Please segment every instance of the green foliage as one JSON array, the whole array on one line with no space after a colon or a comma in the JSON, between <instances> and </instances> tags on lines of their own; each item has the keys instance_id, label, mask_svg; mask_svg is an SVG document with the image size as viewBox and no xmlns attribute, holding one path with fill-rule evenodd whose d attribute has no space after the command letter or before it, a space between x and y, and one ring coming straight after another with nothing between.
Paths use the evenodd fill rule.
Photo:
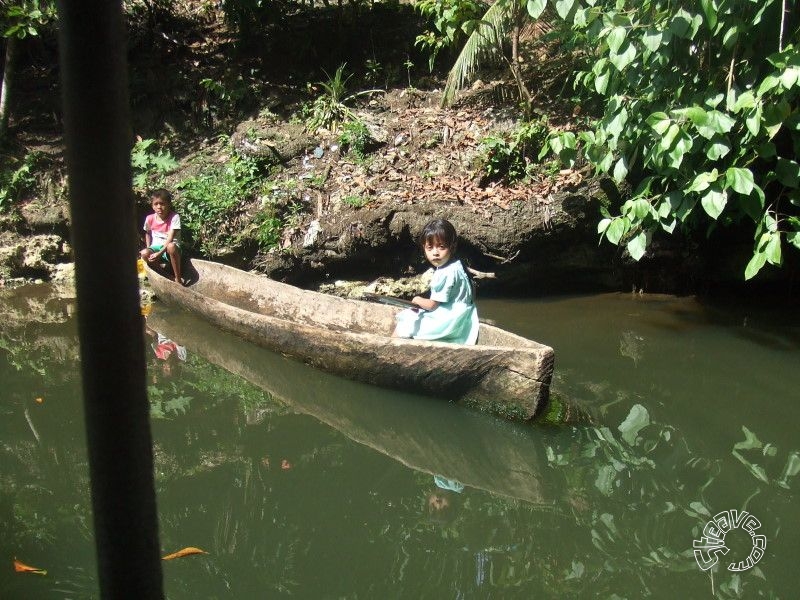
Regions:
<instances>
[{"instance_id":1,"label":"green foliage","mask_svg":"<svg viewBox=\"0 0 800 600\"><path fill-rule=\"evenodd\" d=\"M256 237L260 247L265 250L275 247L280 243L283 227L283 223L272 208L268 208L261 212L256 219L257 228Z\"/></svg>"},{"instance_id":2,"label":"green foliage","mask_svg":"<svg viewBox=\"0 0 800 600\"><path fill-rule=\"evenodd\" d=\"M8 210L14 202L20 200L25 193L29 192L36 186L35 169L44 155L38 152L30 152L21 161L8 157L4 157L3 165L0 169L0 213Z\"/></svg>"},{"instance_id":3,"label":"green foliage","mask_svg":"<svg viewBox=\"0 0 800 600\"><path fill-rule=\"evenodd\" d=\"M353 120L344 124L342 131L339 135L338 140L341 146L349 152L353 153L357 158L362 159L366 157L368 147L373 141L368 129L361 120Z\"/></svg>"},{"instance_id":4,"label":"green foliage","mask_svg":"<svg viewBox=\"0 0 800 600\"><path fill-rule=\"evenodd\" d=\"M361 196L353 195L349 195L342 198L342 203L352 208L357 209L361 208L365 206L369 203L369 199Z\"/></svg>"},{"instance_id":5,"label":"green foliage","mask_svg":"<svg viewBox=\"0 0 800 600\"><path fill-rule=\"evenodd\" d=\"M422 15L429 19L432 27L416 37L415 45L428 52L429 56L429 69L433 72L433 66L437 56L441 50L458 46L479 26L481 16L486 12L487 6L482 2L474 0L419 0L415 5Z\"/></svg>"},{"instance_id":6,"label":"green foliage","mask_svg":"<svg viewBox=\"0 0 800 600\"><path fill-rule=\"evenodd\" d=\"M347 84L353 75L344 75L346 64L344 63L338 67L333 76L326 74L329 79L317 83L322 87L322 94L315 99L312 105L312 113L308 123L309 129L314 130L321 128L335 129L339 123L353 118L352 111L345 105L345 101L350 98L347 95Z\"/></svg>"},{"instance_id":7,"label":"green foliage","mask_svg":"<svg viewBox=\"0 0 800 600\"><path fill-rule=\"evenodd\" d=\"M240 70L230 71L217 78L202 78L199 83L205 92L201 105L202 115L211 125L217 119L222 119L236 116L249 101L259 96L259 88L260 78L255 70L251 69L249 73Z\"/></svg>"},{"instance_id":8,"label":"green foliage","mask_svg":"<svg viewBox=\"0 0 800 600\"><path fill-rule=\"evenodd\" d=\"M144 192L151 188L163 186L165 176L179 165L169 151L154 148L157 142L153 139L144 139L138 138L131 152L131 160L133 175L133 186L135 191Z\"/></svg>"},{"instance_id":9,"label":"green foliage","mask_svg":"<svg viewBox=\"0 0 800 600\"><path fill-rule=\"evenodd\" d=\"M533 159L543 154L542 148L546 148L545 143L548 139L549 133L546 119L521 123L509 137L497 136L490 136L484 139L481 144L483 168L488 180L504 180L508 182L516 181L532 174L537 164Z\"/></svg>"},{"instance_id":10,"label":"green foliage","mask_svg":"<svg viewBox=\"0 0 800 600\"><path fill-rule=\"evenodd\" d=\"M517 11L517 4L512 0L498 0L491 4L472 30L459 55L449 73L443 94L442 104L446 106L452 103L455 98L455 94L472 80L480 68L485 65L499 62L504 58L503 51L504 42L512 29Z\"/></svg>"},{"instance_id":11,"label":"green foliage","mask_svg":"<svg viewBox=\"0 0 800 600\"><path fill-rule=\"evenodd\" d=\"M381 83L381 79L384 69L380 62L378 60L370 58L365 61L364 70L365 68L365 80L371 85L377 85Z\"/></svg>"},{"instance_id":12,"label":"green foliage","mask_svg":"<svg viewBox=\"0 0 800 600\"><path fill-rule=\"evenodd\" d=\"M7 38L14 37L22 39L26 37L39 35L43 27L55 21L56 13L55 2L51 0L24 0L20 1L4 3L0 8L0 24L3 28L3 37Z\"/></svg>"},{"instance_id":13,"label":"green foliage","mask_svg":"<svg viewBox=\"0 0 800 600\"><path fill-rule=\"evenodd\" d=\"M785 3L777 1L692 0L676 4L667 0L586 2L579 0L558 0L554 10L570 25L586 56L586 68L576 76L576 84L585 100L601 97L604 110L592 129L578 134L585 157L597 170L619 181L629 179L639 187L617 215L607 214L597 227L602 239L625 245L632 258L640 260L658 229L671 233L677 228L712 231L717 225L748 224L754 231L753 257L745 269L745 279L753 278L765 264L781 265L786 243L800 249L800 166L796 159L800 146L800 37L797 30L787 31L781 14ZM530 14L537 17L548 1L539 0L528 4Z\"/></svg>"},{"instance_id":14,"label":"green foliage","mask_svg":"<svg viewBox=\"0 0 800 600\"><path fill-rule=\"evenodd\" d=\"M242 207L258 192L264 171L259 162L253 159L232 154L227 163L206 170L202 173L186 179L177 185L181 193L175 205L185 226L193 232L203 251L210 254L217 248L226 246L236 240L237 232L233 224Z\"/></svg>"},{"instance_id":15,"label":"green foliage","mask_svg":"<svg viewBox=\"0 0 800 600\"><path fill-rule=\"evenodd\" d=\"M310 130L314 131L320 128L330 129L335 131L340 124L356 118L347 104L358 96L375 93L382 90L365 90L349 94L347 85L353 74L345 75L346 62L338 67L333 76L325 72L328 79L317 83L322 89L322 93L312 102L311 115L307 123Z\"/></svg>"}]
</instances>

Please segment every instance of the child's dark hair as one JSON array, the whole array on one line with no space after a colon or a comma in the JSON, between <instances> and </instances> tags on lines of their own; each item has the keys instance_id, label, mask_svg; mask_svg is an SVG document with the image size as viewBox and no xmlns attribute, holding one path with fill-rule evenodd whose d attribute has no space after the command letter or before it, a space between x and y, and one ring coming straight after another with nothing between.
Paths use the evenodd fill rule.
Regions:
<instances>
[{"instance_id":1,"label":"child's dark hair","mask_svg":"<svg viewBox=\"0 0 800 600\"><path fill-rule=\"evenodd\" d=\"M434 219L425 226L418 240L420 247L424 247L429 242L437 240L445 245L453 252L457 249L457 234L453 224L444 219Z\"/></svg>"},{"instance_id":2,"label":"child's dark hair","mask_svg":"<svg viewBox=\"0 0 800 600\"><path fill-rule=\"evenodd\" d=\"M173 204L172 198L172 194L167 190L163 188L158 188L150 192L150 197L151 201L154 199L159 199L171 205Z\"/></svg>"}]
</instances>

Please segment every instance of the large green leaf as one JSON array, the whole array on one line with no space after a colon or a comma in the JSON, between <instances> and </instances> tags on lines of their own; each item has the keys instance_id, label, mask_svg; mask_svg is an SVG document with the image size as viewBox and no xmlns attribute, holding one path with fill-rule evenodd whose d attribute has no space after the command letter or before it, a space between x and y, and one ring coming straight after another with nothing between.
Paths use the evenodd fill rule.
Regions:
<instances>
[{"instance_id":1,"label":"large green leaf","mask_svg":"<svg viewBox=\"0 0 800 600\"><path fill-rule=\"evenodd\" d=\"M663 112L655 112L647 117L646 122L658 135L663 135L667 130L671 124L671 120L667 114Z\"/></svg>"},{"instance_id":2,"label":"large green leaf","mask_svg":"<svg viewBox=\"0 0 800 600\"><path fill-rule=\"evenodd\" d=\"M604 59L599 60L592 69L595 74L594 86L597 93L604 95L607 91L611 73L607 65L608 60Z\"/></svg>"},{"instance_id":3,"label":"large green leaf","mask_svg":"<svg viewBox=\"0 0 800 600\"><path fill-rule=\"evenodd\" d=\"M647 244L647 234L643 231L638 234L629 240L626 246L629 253L632 258L637 261L641 259L645 255Z\"/></svg>"},{"instance_id":4,"label":"large green leaf","mask_svg":"<svg viewBox=\"0 0 800 600\"><path fill-rule=\"evenodd\" d=\"M626 157L621 157L616 163L614 167L613 174L614 180L618 183L622 182L627 177L628 173L628 165Z\"/></svg>"},{"instance_id":5,"label":"large green leaf","mask_svg":"<svg viewBox=\"0 0 800 600\"><path fill-rule=\"evenodd\" d=\"M748 263L745 270L745 280L750 280L757 274L766 263L766 256L764 252L756 252Z\"/></svg>"},{"instance_id":6,"label":"large green leaf","mask_svg":"<svg viewBox=\"0 0 800 600\"><path fill-rule=\"evenodd\" d=\"M661 149L667 150L672 147L673 143L680 133L680 127L675 123L671 123L670 125L664 133L660 143Z\"/></svg>"},{"instance_id":7,"label":"large green leaf","mask_svg":"<svg viewBox=\"0 0 800 600\"><path fill-rule=\"evenodd\" d=\"M652 53L656 52L660 48L663 39L663 35L661 31L652 28L647 30L641 38L643 45Z\"/></svg>"},{"instance_id":8,"label":"large green leaf","mask_svg":"<svg viewBox=\"0 0 800 600\"><path fill-rule=\"evenodd\" d=\"M565 21L569 21L570 13L574 10L575 6L575 0L556 0L555 4L556 10L559 16Z\"/></svg>"},{"instance_id":9,"label":"large green leaf","mask_svg":"<svg viewBox=\"0 0 800 600\"><path fill-rule=\"evenodd\" d=\"M669 166L674 169L679 169L685 155L690 152L693 146L693 142L691 137L683 131L681 131L673 148L668 152L669 162Z\"/></svg>"},{"instance_id":10,"label":"large green leaf","mask_svg":"<svg viewBox=\"0 0 800 600\"><path fill-rule=\"evenodd\" d=\"M748 195L753 191L754 185L754 177L751 169L732 167L726 171L726 183L736 192L744 195Z\"/></svg>"},{"instance_id":11,"label":"large green leaf","mask_svg":"<svg viewBox=\"0 0 800 600\"><path fill-rule=\"evenodd\" d=\"M724 209L727 203L727 192L716 185L709 189L708 189L701 199L701 203L707 214L716 220L720 215Z\"/></svg>"},{"instance_id":12,"label":"large green leaf","mask_svg":"<svg viewBox=\"0 0 800 600\"><path fill-rule=\"evenodd\" d=\"M752 136L758 135L761 127L763 112L762 104L759 101L748 114L745 121L745 125Z\"/></svg>"},{"instance_id":13,"label":"large green leaf","mask_svg":"<svg viewBox=\"0 0 800 600\"><path fill-rule=\"evenodd\" d=\"M617 54L613 54L609 57L609 61L621 72L634 61L637 55L636 48L630 41L626 41L622 52Z\"/></svg>"},{"instance_id":14,"label":"large green leaf","mask_svg":"<svg viewBox=\"0 0 800 600\"><path fill-rule=\"evenodd\" d=\"M687 192L700 192L709 188L711 184L715 182L719 177L719 172L714 168L712 171L700 173L696 175L692 182L686 189Z\"/></svg>"},{"instance_id":15,"label":"large green leaf","mask_svg":"<svg viewBox=\"0 0 800 600\"><path fill-rule=\"evenodd\" d=\"M782 265L781 241L779 232L770 232L770 238L767 244L764 252L769 263L778 266Z\"/></svg>"},{"instance_id":16,"label":"large green leaf","mask_svg":"<svg viewBox=\"0 0 800 600\"><path fill-rule=\"evenodd\" d=\"M605 233L608 240L613 244L617 245L629 229L630 223L628 219L623 217L614 218L607 228Z\"/></svg>"},{"instance_id":17,"label":"large green leaf","mask_svg":"<svg viewBox=\"0 0 800 600\"><path fill-rule=\"evenodd\" d=\"M784 185L788 187L797 188L800 180L800 165L796 161L780 157L778 157L775 170L778 180Z\"/></svg>"},{"instance_id":18,"label":"large green leaf","mask_svg":"<svg viewBox=\"0 0 800 600\"><path fill-rule=\"evenodd\" d=\"M717 12L718 8L716 4L715 0L701 0L701 5L705 18L706 23L710 31L714 30L717 24Z\"/></svg>"},{"instance_id":19,"label":"large green leaf","mask_svg":"<svg viewBox=\"0 0 800 600\"><path fill-rule=\"evenodd\" d=\"M715 140L708 145L706 149L706 155L709 160L716 161L726 156L730 152L731 148L729 141L725 138L721 138Z\"/></svg>"},{"instance_id":20,"label":"large green leaf","mask_svg":"<svg viewBox=\"0 0 800 600\"><path fill-rule=\"evenodd\" d=\"M616 112L609 122L605 125L605 129L608 134L613 137L619 137L623 132L628 121L628 111L623 107L617 112Z\"/></svg>"},{"instance_id":21,"label":"large green leaf","mask_svg":"<svg viewBox=\"0 0 800 600\"><path fill-rule=\"evenodd\" d=\"M534 19L538 19L544 11L547 5L547 0L528 0L527 5L527 10L530 16Z\"/></svg>"},{"instance_id":22,"label":"large green leaf","mask_svg":"<svg viewBox=\"0 0 800 600\"><path fill-rule=\"evenodd\" d=\"M606 40L612 55L617 54L625 40L627 31L624 27L618 26L612 29L608 35Z\"/></svg>"},{"instance_id":23,"label":"large green leaf","mask_svg":"<svg viewBox=\"0 0 800 600\"><path fill-rule=\"evenodd\" d=\"M724 134L729 132L735 124L735 120L731 117L724 113L716 110L705 112L704 118L698 120L695 125L699 134L707 139L712 139L717 134Z\"/></svg>"}]
</instances>

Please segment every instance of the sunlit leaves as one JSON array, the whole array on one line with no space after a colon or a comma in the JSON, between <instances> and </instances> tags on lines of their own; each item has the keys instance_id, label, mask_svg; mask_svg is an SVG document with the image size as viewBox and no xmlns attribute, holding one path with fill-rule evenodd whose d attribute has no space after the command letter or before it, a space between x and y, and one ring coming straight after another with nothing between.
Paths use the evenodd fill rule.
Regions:
<instances>
[{"instance_id":1,"label":"sunlit leaves","mask_svg":"<svg viewBox=\"0 0 800 600\"><path fill-rule=\"evenodd\" d=\"M646 191L637 191L634 196L659 209L653 212L632 210L637 204L624 203L621 216L606 215L598 229L601 238L626 247L633 258L643 256L653 230L674 231L678 222L694 228L739 222L744 215L755 227L754 257L745 270L749 279L766 264L781 264L785 247L797 247L798 231L787 225L800 203L800 167L795 156L800 152L800 50L790 44L769 57L763 51L764 32L773 32L781 25L774 19L777 12L764 10L776 0L731 5L720 0L702 0L689 4L654 0L641 9L622 2L602 4L602 13L594 26L580 30L592 58L589 69L575 80L593 94L604 96L603 117L596 121L592 131L577 134L585 157L601 173L609 173L619 183L636 173L652 180ZM780 230L769 230L763 223L767 202L783 211L773 219L782 223ZM571 16L574 3L562 3L559 14Z\"/></svg>"},{"instance_id":2,"label":"sunlit leaves","mask_svg":"<svg viewBox=\"0 0 800 600\"><path fill-rule=\"evenodd\" d=\"M709 30L713 31L717 23L717 11L718 9L715 0L700 0L701 7L705 17L705 21Z\"/></svg>"},{"instance_id":3,"label":"sunlit leaves","mask_svg":"<svg viewBox=\"0 0 800 600\"><path fill-rule=\"evenodd\" d=\"M573 11L576 7L576 3L575 0L556 0L555 5L556 10L558 14L563 20L568 21L570 20L570 16Z\"/></svg>"},{"instance_id":4,"label":"sunlit leaves","mask_svg":"<svg viewBox=\"0 0 800 600\"><path fill-rule=\"evenodd\" d=\"M720 215L724 209L727 203L727 190L722 189L722 187L718 185L714 185L707 190L701 197L701 204L706 212L711 218L716 220Z\"/></svg>"},{"instance_id":5,"label":"sunlit leaves","mask_svg":"<svg viewBox=\"0 0 800 600\"><path fill-rule=\"evenodd\" d=\"M725 175L727 184L735 191L744 195L748 195L754 190L754 177L752 171L749 169L732 167L727 170Z\"/></svg>"},{"instance_id":6,"label":"sunlit leaves","mask_svg":"<svg viewBox=\"0 0 800 600\"><path fill-rule=\"evenodd\" d=\"M619 53L612 53L609 58L609 61L615 66L618 71L622 72L635 60L637 53L635 45L629 42L625 42L624 46Z\"/></svg>"},{"instance_id":7,"label":"sunlit leaves","mask_svg":"<svg viewBox=\"0 0 800 600\"><path fill-rule=\"evenodd\" d=\"M748 280L755 276L767 263L777 266L781 265L783 260L781 242L781 233L778 229L777 221L768 213L763 218L762 229L766 229L760 235L752 258L748 263L745 270L745 279Z\"/></svg>"},{"instance_id":8,"label":"sunlit leaves","mask_svg":"<svg viewBox=\"0 0 800 600\"><path fill-rule=\"evenodd\" d=\"M712 110L704 113L703 117L696 120L694 124L699 134L706 139L711 139L717 134L729 133L735 124L734 119L722 112L716 110Z\"/></svg>"},{"instance_id":9,"label":"sunlit leaves","mask_svg":"<svg viewBox=\"0 0 800 600\"><path fill-rule=\"evenodd\" d=\"M594 88L599 94L603 94L607 91L610 78L610 70L608 67L608 59L601 59L595 63L592 69L593 74L595 75L594 82Z\"/></svg>"},{"instance_id":10,"label":"sunlit leaves","mask_svg":"<svg viewBox=\"0 0 800 600\"><path fill-rule=\"evenodd\" d=\"M538 19L544 11L547 5L547 0L528 0L527 5L527 10L530 16L534 19Z\"/></svg>"},{"instance_id":11,"label":"sunlit leaves","mask_svg":"<svg viewBox=\"0 0 800 600\"><path fill-rule=\"evenodd\" d=\"M647 50L651 53L658 51L662 44L663 40L663 34L661 31L651 28L645 32L641 39L643 44Z\"/></svg>"},{"instance_id":12,"label":"sunlit leaves","mask_svg":"<svg viewBox=\"0 0 800 600\"><path fill-rule=\"evenodd\" d=\"M652 114L646 119L646 123L659 135L663 135L669 128L671 124L671 121L667 114L663 112L657 112Z\"/></svg>"},{"instance_id":13,"label":"sunlit leaves","mask_svg":"<svg viewBox=\"0 0 800 600\"><path fill-rule=\"evenodd\" d=\"M606 238L613 244L617 245L630 228L630 220L624 217L618 217L611 221L605 231Z\"/></svg>"},{"instance_id":14,"label":"sunlit leaves","mask_svg":"<svg viewBox=\"0 0 800 600\"><path fill-rule=\"evenodd\" d=\"M626 248L633 259L637 261L641 259L644 255L649 241L647 233L648 232L642 231L630 239L626 245Z\"/></svg>"},{"instance_id":15,"label":"sunlit leaves","mask_svg":"<svg viewBox=\"0 0 800 600\"><path fill-rule=\"evenodd\" d=\"M624 27L618 26L612 29L607 38L607 44L612 55L618 54L626 36L626 30Z\"/></svg>"}]
</instances>

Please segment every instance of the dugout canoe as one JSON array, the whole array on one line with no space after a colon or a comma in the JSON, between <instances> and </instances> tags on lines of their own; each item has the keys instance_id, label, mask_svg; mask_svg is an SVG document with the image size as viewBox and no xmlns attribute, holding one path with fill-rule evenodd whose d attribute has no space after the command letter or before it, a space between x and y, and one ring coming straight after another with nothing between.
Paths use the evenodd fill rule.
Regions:
<instances>
[{"instance_id":1,"label":"dugout canoe","mask_svg":"<svg viewBox=\"0 0 800 600\"><path fill-rule=\"evenodd\" d=\"M391 338L397 308L375 303L338 297L302 289L218 263L194 259L185 264L190 285L182 286L146 266L147 277L156 295L164 301L198 314L215 325L259 345L300 360L328 372L379 386L443 398L516 420L529 420L540 414L547 404L554 363L553 348L481 322L477 345L470 346L440 342Z\"/></svg>"}]
</instances>

